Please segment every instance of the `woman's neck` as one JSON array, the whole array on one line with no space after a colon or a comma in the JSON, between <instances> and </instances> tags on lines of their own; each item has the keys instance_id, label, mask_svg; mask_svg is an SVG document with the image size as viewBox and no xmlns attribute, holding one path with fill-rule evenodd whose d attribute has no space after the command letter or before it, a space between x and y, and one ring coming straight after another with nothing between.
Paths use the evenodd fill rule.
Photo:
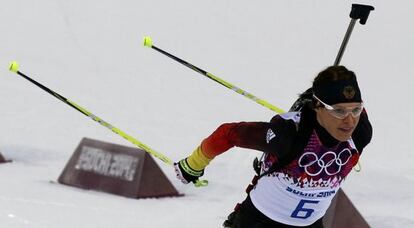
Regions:
<instances>
[{"instance_id":1,"label":"woman's neck","mask_svg":"<svg viewBox=\"0 0 414 228\"><path fill-rule=\"evenodd\" d=\"M339 141L329 134L327 130L318 123L318 121L316 121L315 128L317 134L320 140L323 145L328 147L330 148L335 146L339 144L340 141Z\"/></svg>"}]
</instances>

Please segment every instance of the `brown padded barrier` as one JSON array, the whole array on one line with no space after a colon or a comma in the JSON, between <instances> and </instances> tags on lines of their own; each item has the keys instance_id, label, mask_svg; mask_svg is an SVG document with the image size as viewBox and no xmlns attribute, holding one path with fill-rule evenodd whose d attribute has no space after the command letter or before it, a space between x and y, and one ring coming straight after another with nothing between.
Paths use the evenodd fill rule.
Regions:
<instances>
[{"instance_id":1,"label":"brown padded barrier","mask_svg":"<svg viewBox=\"0 0 414 228\"><path fill-rule=\"evenodd\" d=\"M59 183L85 189L91 189L134 198L161 197L177 196L181 196L150 155L146 152L140 149L118 145L87 138L83 138L58 179Z\"/></svg>"}]
</instances>

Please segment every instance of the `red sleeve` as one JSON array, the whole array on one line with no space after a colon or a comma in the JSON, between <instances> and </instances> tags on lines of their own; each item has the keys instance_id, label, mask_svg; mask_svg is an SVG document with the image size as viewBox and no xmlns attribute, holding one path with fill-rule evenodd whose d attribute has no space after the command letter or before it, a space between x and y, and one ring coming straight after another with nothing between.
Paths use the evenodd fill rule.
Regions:
<instances>
[{"instance_id":1,"label":"red sleeve","mask_svg":"<svg viewBox=\"0 0 414 228\"><path fill-rule=\"evenodd\" d=\"M269 128L269 123L261 122L241 122L237 123L229 123L223 124L218 128L208 137L202 141L201 148L203 152L207 157L212 158L222 153L235 146L240 147L264 151L267 145L266 140L266 134Z\"/></svg>"}]
</instances>

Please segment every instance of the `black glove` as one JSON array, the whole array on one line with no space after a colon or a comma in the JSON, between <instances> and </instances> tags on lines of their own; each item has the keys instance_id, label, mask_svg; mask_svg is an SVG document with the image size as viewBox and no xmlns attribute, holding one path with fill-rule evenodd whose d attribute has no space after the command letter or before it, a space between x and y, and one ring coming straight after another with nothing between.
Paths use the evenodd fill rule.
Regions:
<instances>
[{"instance_id":1,"label":"black glove","mask_svg":"<svg viewBox=\"0 0 414 228\"><path fill-rule=\"evenodd\" d=\"M182 182L185 184L187 184L191 182L195 183L198 181L199 177L203 176L204 172L204 169L199 171L193 169L189 166L187 162L187 158L181 160L177 163L174 163L175 170L177 178Z\"/></svg>"}]
</instances>

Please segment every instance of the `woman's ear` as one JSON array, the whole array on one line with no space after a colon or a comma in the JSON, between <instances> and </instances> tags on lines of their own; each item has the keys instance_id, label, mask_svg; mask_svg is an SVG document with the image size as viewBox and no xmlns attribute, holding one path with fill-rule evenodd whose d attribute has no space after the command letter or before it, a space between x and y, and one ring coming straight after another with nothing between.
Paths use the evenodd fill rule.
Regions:
<instances>
[{"instance_id":1,"label":"woman's ear","mask_svg":"<svg viewBox=\"0 0 414 228\"><path fill-rule=\"evenodd\" d=\"M321 103L316 101L313 101L312 104L312 108L316 113L319 109L320 111L321 106Z\"/></svg>"}]
</instances>

